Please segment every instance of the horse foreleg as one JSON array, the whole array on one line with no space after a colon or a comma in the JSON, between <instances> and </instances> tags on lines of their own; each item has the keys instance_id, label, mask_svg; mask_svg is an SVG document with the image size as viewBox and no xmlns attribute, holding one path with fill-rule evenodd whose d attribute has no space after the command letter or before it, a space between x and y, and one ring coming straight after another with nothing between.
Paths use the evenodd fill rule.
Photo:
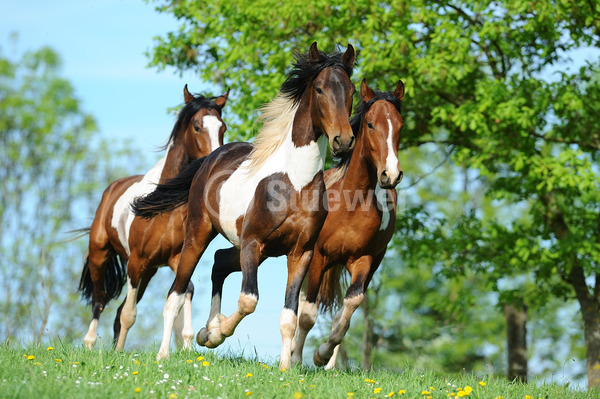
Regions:
<instances>
[{"instance_id":1,"label":"horse foreleg","mask_svg":"<svg viewBox=\"0 0 600 399\"><path fill-rule=\"evenodd\" d=\"M137 282L133 284L130 277L128 275L127 282L127 295L117 314L114 326L115 336L115 350L119 351L123 350L126 338L129 330L135 322L137 314L137 306L138 286ZM117 325L117 318L119 322Z\"/></svg>"},{"instance_id":2,"label":"horse foreleg","mask_svg":"<svg viewBox=\"0 0 600 399\"><path fill-rule=\"evenodd\" d=\"M89 276L88 285L91 280L92 291L91 305L92 309L92 320L83 341L86 348L91 349L95 344L97 340L97 331L99 319L108 299L104 288L104 284L106 269L110 254L107 249L103 249L101 243L97 243L90 239L89 252L85 265L88 269Z\"/></svg>"},{"instance_id":3,"label":"horse foreleg","mask_svg":"<svg viewBox=\"0 0 600 399\"><path fill-rule=\"evenodd\" d=\"M231 336L243 318L249 314L253 313L256 307L259 298L257 279L257 272L261 257L260 245L258 241L254 240L249 240L242 243L240 250L240 263L243 275L242 282L242 287L238 303L238 308L233 314L226 318L219 315L221 319L219 331L219 335L215 334L216 341L213 342L212 330L210 340L206 346L212 345L220 340L219 345L227 337Z\"/></svg>"},{"instance_id":4,"label":"horse foreleg","mask_svg":"<svg viewBox=\"0 0 600 399\"><path fill-rule=\"evenodd\" d=\"M193 297L194 289L193 283L189 282L184 301L183 309L176 318L174 324L174 329L175 343L178 350L192 350L192 343L194 335L193 333L192 318L192 307L191 302Z\"/></svg>"},{"instance_id":5,"label":"horse foreleg","mask_svg":"<svg viewBox=\"0 0 600 399\"><path fill-rule=\"evenodd\" d=\"M163 335L157 356L157 360L165 359L169 357L170 341L174 323L184 304L189 284L193 273L198 262L211 240L215 237L215 233L209 220L193 221L189 219L186 225L186 234L179 263L176 272L175 280L169 292L163 312ZM191 228L193 222L195 222Z\"/></svg>"},{"instance_id":6,"label":"horse foreleg","mask_svg":"<svg viewBox=\"0 0 600 399\"><path fill-rule=\"evenodd\" d=\"M309 265L313 256L313 250L303 252L300 256L288 255L288 276L285 299L285 304L280 317L280 330L282 337L282 342L279 369L288 369L291 365L292 340L293 340L298 322L297 317L299 302L299 296L302 284L308 270Z\"/></svg>"},{"instance_id":7,"label":"horse foreleg","mask_svg":"<svg viewBox=\"0 0 600 399\"><path fill-rule=\"evenodd\" d=\"M224 281L229 274L236 271L241 271L240 258L240 251L235 247L227 249L222 249L215 252L214 261L211 278L212 282L212 296L210 312L206 325L198 333L196 340L199 345L204 346L214 347L221 343L224 338L221 334L220 329L220 320L222 319L221 310L221 301ZM211 337L214 332L215 336Z\"/></svg>"},{"instance_id":8,"label":"horse foreleg","mask_svg":"<svg viewBox=\"0 0 600 399\"><path fill-rule=\"evenodd\" d=\"M352 278L351 283L348 289L341 309L332 326L332 331L327 342L319 346L313 357L314 365L321 366L326 365L334 354L334 350L342 341L350 325L350 321L351 317L362 301L368 284L374 272L379 264L380 260L374 262L372 256L363 256L348 266ZM332 363L330 367L335 366Z\"/></svg>"},{"instance_id":9,"label":"horse foreleg","mask_svg":"<svg viewBox=\"0 0 600 399\"><path fill-rule=\"evenodd\" d=\"M324 273L325 260L318 250L315 251L308 270L308 279L306 293L306 298L300 298L298 317L298 322L295 347L292 356L292 364L302 364L303 350L306 338L309 332L313 327L316 322L318 315L318 306L316 302L319 291L319 287Z\"/></svg>"}]
</instances>

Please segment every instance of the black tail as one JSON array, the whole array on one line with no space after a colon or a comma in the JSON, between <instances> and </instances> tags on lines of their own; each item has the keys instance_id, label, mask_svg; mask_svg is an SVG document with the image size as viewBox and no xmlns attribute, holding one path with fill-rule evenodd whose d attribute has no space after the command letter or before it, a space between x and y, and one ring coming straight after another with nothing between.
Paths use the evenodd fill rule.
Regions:
<instances>
[{"instance_id":1,"label":"black tail","mask_svg":"<svg viewBox=\"0 0 600 399\"><path fill-rule=\"evenodd\" d=\"M126 264L114 253L107 258L106 270L104 280L104 288L106 295L106 302L116 298L119 296L126 281ZM89 256L86 256L86 260L84 264L78 289L81 293L82 298L89 303L92 301L93 291L93 284L90 273L89 266Z\"/></svg>"},{"instance_id":2,"label":"black tail","mask_svg":"<svg viewBox=\"0 0 600 399\"><path fill-rule=\"evenodd\" d=\"M191 163L181 172L175 177L157 185L155 190L144 196L135 198L131 206L135 215L148 219L152 218L158 214L170 211L188 202L190 186L196 173L200 168L206 158L199 158Z\"/></svg>"},{"instance_id":3,"label":"black tail","mask_svg":"<svg viewBox=\"0 0 600 399\"><path fill-rule=\"evenodd\" d=\"M343 300L342 287L342 282L344 279L343 273L345 269L342 265L336 265L335 266L327 270L324 274L319 290L318 302L319 308L323 313L329 311L340 308Z\"/></svg>"}]
</instances>

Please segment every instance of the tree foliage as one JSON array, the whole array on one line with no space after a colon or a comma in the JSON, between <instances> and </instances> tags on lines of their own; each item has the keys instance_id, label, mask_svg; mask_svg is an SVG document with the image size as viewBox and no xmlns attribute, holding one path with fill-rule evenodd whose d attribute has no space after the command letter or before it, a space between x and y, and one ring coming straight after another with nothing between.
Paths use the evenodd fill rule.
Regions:
<instances>
[{"instance_id":1,"label":"tree foliage","mask_svg":"<svg viewBox=\"0 0 600 399\"><path fill-rule=\"evenodd\" d=\"M16 338L25 342L38 342L47 334L67 337L75 332L79 335L84 328L75 321L84 307L77 307L76 287L84 252L82 245L66 242L75 235L67 231L86 227L106 182L115 177L118 168L108 164L107 158L109 144L98 137L94 117L82 110L72 85L60 75L61 60L58 54L50 48L44 47L18 56L9 56L0 47L0 180L2 187L0 194L0 284L2 291L0 298L0 335L7 339Z\"/></svg>"},{"instance_id":2,"label":"tree foliage","mask_svg":"<svg viewBox=\"0 0 600 399\"><path fill-rule=\"evenodd\" d=\"M206 1L201 3L186 1L157 1L157 10L175 15L181 23L180 29L157 39L151 55L151 65L197 71L208 82L234 88L236 119L241 127L236 137L249 138L256 108L274 96L295 50L303 51L316 39L321 49L332 50L335 44L353 43L360 51L356 79L367 78L370 83L388 90L400 77L406 85L404 147L443 154L453 167L446 171L466 170L472 185L462 199L462 212L456 212L446 199L433 196L416 202L416 208L399 218L395 246L405 265L439 265L447 276L467 276L474 272L505 300L525 295L531 306L543 304L552 297L567 301L576 298L582 312L587 355L588 384L600 386L600 318L600 173L598 166L600 143L599 59L589 59L570 69L574 52L584 48L596 55L600 42L600 4L595 2L510 0L461 2L457 1L341 1L285 2L271 0L231 2ZM428 162L413 167L425 176L420 191L435 190L440 181L424 175L435 166ZM529 285L512 284L523 276ZM470 201L477 190L480 200Z\"/></svg>"}]
</instances>

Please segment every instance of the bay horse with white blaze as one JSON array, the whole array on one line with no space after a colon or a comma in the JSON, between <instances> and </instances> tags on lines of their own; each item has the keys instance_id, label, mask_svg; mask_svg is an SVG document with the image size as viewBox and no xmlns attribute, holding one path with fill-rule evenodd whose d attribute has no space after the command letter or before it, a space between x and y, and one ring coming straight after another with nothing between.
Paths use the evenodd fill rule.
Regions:
<instances>
[{"instance_id":1,"label":"bay horse with white blaze","mask_svg":"<svg viewBox=\"0 0 600 399\"><path fill-rule=\"evenodd\" d=\"M134 202L135 215L149 217L188 202L188 217L185 227L184 243L174 282L164 309L164 332L157 359L168 358L171 331L173 323L183 304L186 289L197 263L211 240L220 233L238 248L243 276L238 308L231 316L216 315L199 334L198 341L210 347L216 347L232 334L243 318L254 311L258 300L257 268L266 257L287 255L288 276L284 307L280 320L282 339L280 368L290 367L292 340L296 329L299 292L311 259L315 241L327 214L321 198L325 192L323 170L327 138L333 154L342 155L354 147L354 136L348 121L355 89L350 80L355 57L354 49L350 44L343 54L325 55L312 43L307 56L296 55L296 61L276 98L263 109L264 124L254 143L230 143L218 149L207 157L194 163L177 178L157 188L153 193Z\"/></svg>"},{"instance_id":2,"label":"bay horse with white blaze","mask_svg":"<svg viewBox=\"0 0 600 399\"><path fill-rule=\"evenodd\" d=\"M114 343L118 351L123 349L127 333L136 320L136 305L141 299L149 281L160 266L167 265L175 271L183 242L183 233L181 229L187 213L187 207L182 207L150 220L134 216L129 203L136 197L151 192L158 183L174 177L193 160L204 157L223 144L223 137L226 127L221 118L222 109L228 97L229 91L221 96L209 98L192 95L185 85L184 90L185 105L181 110L165 148L166 154L147 174L126 177L112 182L104 192L89 233L89 250L82 272L79 288L84 299L91 301L93 318L83 344L90 349L96 343L98 321L101 313L110 300L118 297L125 282L125 268L127 276L127 295L117 312L114 324ZM190 349L193 338L191 319L191 297L193 293L192 283L186 289L186 309L178 320L176 339L178 345Z\"/></svg>"},{"instance_id":3,"label":"bay horse with white blaze","mask_svg":"<svg viewBox=\"0 0 600 399\"><path fill-rule=\"evenodd\" d=\"M387 245L391 239L395 228L397 195L394 188L402 179L403 173L400 167L397 155L402 125L401 105L404 95L404 85L400 80L394 92L378 92L371 89L363 78L361 86L361 102L351 123L357 142L353 152L340 162L338 166L327 171L325 177L329 207L327 217L316 243L312 260L309 267L306 300L300 305L297 341L292 359L293 363L302 363L302 352L306 336L315 323L317 316L317 299L323 309L333 308L337 294L340 290L340 274L345 267L351 275L351 283L347 290L342 307L335 317L328 341L317 348L313 358L315 365L329 369L335 366L337 349L349 327L351 316L362 301L364 293L386 252Z\"/></svg>"}]
</instances>

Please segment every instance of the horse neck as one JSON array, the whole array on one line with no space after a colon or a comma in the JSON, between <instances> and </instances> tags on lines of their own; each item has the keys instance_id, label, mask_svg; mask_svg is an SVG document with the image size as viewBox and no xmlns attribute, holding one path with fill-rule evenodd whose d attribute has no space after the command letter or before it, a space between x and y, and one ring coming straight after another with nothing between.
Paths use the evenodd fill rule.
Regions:
<instances>
[{"instance_id":1,"label":"horse neck","mask_svg":"<svg viewBox=\"0 0 600 399\"><path fill-rule=\"evenodd\" d=\"M373 190L377 183L377 174L376 170L366 156L368 150L364 139L363 138L363 132L361 131L356 135L357 141L341 183L341 188L354 191L359 190L364 191Z\"/></svg>"},{"instance_id":2,"label":"horse neck","mask_svg":"<svg viewBox=\"0 0 600 399\"><path fill-rule=\"evenodd\" d=\"M168 179L174 178L176 176L192 161L185 150L184 145L182 140L178 140L174 143L169 144L165 157L165 163L161 175L161 181Z\"/></svg>"}]
</instances>

